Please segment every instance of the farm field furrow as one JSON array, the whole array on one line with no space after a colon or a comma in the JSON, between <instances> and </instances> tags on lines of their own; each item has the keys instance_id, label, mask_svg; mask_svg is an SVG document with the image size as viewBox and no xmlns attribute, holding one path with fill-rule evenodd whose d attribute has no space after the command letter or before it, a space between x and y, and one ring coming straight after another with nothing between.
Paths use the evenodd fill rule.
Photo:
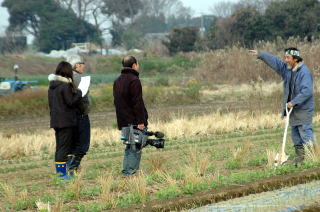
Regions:
<instances>
[{"instance_id":1,"label":"farm field furrow","mask_svg":"<svg viewBox=\"0 0 320 212\"><path fill-rule=\"evenodd\" d=\"M49 155L38 157L25 157L16 161L12 160L1 161L0 176L1 176L0 185L10 187L17 196L12 206L1 197L0 204L10 208L33 208L34 205L25 201L24 207L20 206L24 200L18 196L26 190L31 198L29 201L42 200L47 200L53 204L59 199L63 199L64 207L68 210L75 210L79 207L84 208L98 207L106 209L110 207L100 202L102 189L100 179L104 176L112 175L114 188L110 191L119 202L117 207L121 207L153 200L188 195L201 191L232 184L238 184L242 182L249 182L253 179L260 179L270 176L280 175L319 166L312 162L306 167L295 168L290 166L281 168L277 171L265 168L268 162L266 150L279 148L282 135L282 129L265 129L263 130L226 134L210 137L203 137L186 140L182 139L168 141L165 149L160 151L149 147L145 148L142 163L142 175L147 195L146 199L136 200L126 190L130 184L129 180L121 178L120 173L122 160L123 146L119 144L98 148L93 148L84 160L79 193L75 193L76 182L62 183L54 177L54 170L51 164L53 158ZM7 197L5 191L0 189L0 196ZM292 148L288 147L288 153L293 154ZM246 172L253 175L246 179ZM196 158L202 154L202 158ZM171 193L170 188L175 192ZM77 202L81 201L80 206Z\"/></svg>"}]
</instances>

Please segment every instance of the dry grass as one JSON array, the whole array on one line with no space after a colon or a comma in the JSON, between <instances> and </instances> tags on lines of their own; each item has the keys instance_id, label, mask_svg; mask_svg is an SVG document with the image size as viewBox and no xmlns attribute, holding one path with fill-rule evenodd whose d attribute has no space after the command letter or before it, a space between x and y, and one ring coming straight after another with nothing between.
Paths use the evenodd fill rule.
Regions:
<instances>
[{"instance_id":1,"label":"dry grass","mask_svg":"<svg viewBox=\"0 0 320 212\"><path fill-rule=\"evenodd\" d=\"M251 147L249 142L246 142L243 146L236 148L233 150L232 149L233 159L237 161L242 165L246 162L249 157L248 158L250 150Z\"/></svg>"},{"instance_id":2,"label":"dry grass","mask_svg":"<svg viewBox=\"0 0 320 212\"><path fill-rule=\"evenodd\" d=\"M188 183L199 184L203 178L205 174L211 163L210 158L210 157L207 153L201 152L200 152L196 146L190 146L186 161L188 161L188 165L185 167L184 172L184 183L186 184Z\"/></svg>"},{"instance_id":3,"label":"dry grass","mask_svg":"<svg viewBox=\"0 0 320 212\"><path fill-rule=\"evenodd\" d=\"M44 211L51 212L51 207L49 202L45 203L39 200L35 202L36 205L39 211Z\"/></svg>"},{"instance_id":4,"label":"dry grass","mask_svg":"<svg viewBox=\"0 0 320 212\"><path fill-rule=\"evenodd\" d=\"M200 184L201 180L202 182L203 177L196 172L193 167L187 166L183 169L184 173L184 184L186 184L190 183L195 184L195 185Z\"/></svg>"},{"instance_id":5,"label":"dry grass","mask_svg":"<svg viewBox=\"0 0 320 212\"><path fill-rule=\"evenodd\" d=\"M29 200L28 199L29 194L27 189L25 189L21 191L19 195L21 200L25 201Z\"/></svg>"},{"instance_id":6,"label":"dry grass","mask_svg":"<svg viewBox=\"0 0 320 212\"><path fill-rule=\"evenodd\" d=\"M172 121L166 122L158 122L150 124L150 129L156 129L165 133L167 139L172 140L169 142L174 142L175 139L180 139L198 137L196 138L242 131L251 131L263 129L276 129L283 126L283 121L281 119L279 114L269 113L256 114L245 111L244 112L222 113L222 114L218 112L192 118L184 117L178 117L172 118ZM0 139L2 143L0 147L0 159L12 159L27 156L39 156L45 154L54 154L55 146L54 130L44 130L31 133L12 134L10 137L0 131ZM119 139L120 132L116 129L108 128L92 128L91 141L92 139L91 147L102 146L107 142L111 145L116 141L118 144L117 148L122 148L123 146ZM314 122L319 122L320 118L319 114L314 117Z\"/></svg>"},{"instance_id":7,"label":"dry grass","mask_svg":"<svg viewBox=\"0 0 320 212\"><path fill-rule=\"evenodd\" d=\"M196 146L192 146L190 147L189 148L189 153L187 157L186 161L189 161L189 167L191 167L193 168L196 175L203 176L205 175L206 171L209 167L211 164L210 155L204 152L200 152Z\"/></svg>"},{"instance_id":8,"label":"dry grass","mask_svg":"<svg viewBox=\"0 0 320 212\"><path fill-rule=\"evenodd\" d=\"M232 132L242 130L254 130L264 128L275 128L280 125L281 121L277 114L266 115L262 115L258 117L248 112L239 112L237 113L222 113L224 114L217 113L213 113L203 116L195 117L192 119L185 117L176 118L171 122L165 124L159 123L153 124L154 128L164 131L169 138L175 138L173 137L184 138L189 138L193 136L200 136L198 135L206 136L215 134L220 134ZM275 122L276 119L279 119L279 122Z\"/></svg>"},{"instance_id":9,"label":"dry grass","mask_svg":"<svg viewBox=\"0 0 320 212\"><path fill-rule=\"evenodd\" d=\"M219 170L206 176L207 181L209 182L213 182L218 180L220 176L220 174Z\"/></svg>"},{"instance_id":10,"label":"dry grass","mask_svg":"<svg viewBox=\"0 0 320 212\"><path fill-rule=\"evenodd\" d=\"M0 188L2 191L4 197L9 203L12 210L15 203L17 200L17 198L15 190L11 185L5 183L1 183L0 186Z\"/></svg>"},{"instance_id":11,"label":"dry grass","mask_svg":"<svg viewBox=\"0 0 320 212\"><path fill-rule=\"evenodd\" d=\"M307 160L310 160L314 162L320 162L320 146L319 144L315 142L314 145L312 142L308 142L305 146L305 155Z\"/></svg>"},{"instance_id":12,"label":"dry grass","mask_svg":"<svg viewBox=\"0 0 320 212\"><path fill-rule=\"evenodd\" d=\"M246 83L250 81L258 81L260 79L267 81L281 78L273 71L262 62L248 53L248 49L233 46L231 47L205 53L201 55L201 62L199 66L195 68L193 75L200 81L212 81L218 83L226 83L230 84L230 82L242 83ZM290 39L286 41L279 38L276 42L259 42L255 48L260 50L264 50L282 59L284 53L284 49L293 46L297 47L302 53L304 61L317 77L320 67L319 69L318 61L313 58L317 58L320 53L320 41L318 40L311 43L298 40L299 39Z\"/></svg>"},{"instance_id":13,"label":"dry grass","mask_svg":"<svg viewBox=\"0 0 320 212\"><path fill-rule=\"evenodd\" d=\"M130 182L126 179L118 179L116 180L117 182L115 186L115 189L113 189L117 192L126 192L128 189L130 185Z\"/></svg>"},{"instance_id":14,"label":"dry grass","mask_svg":"<svg viewBox=\"0 0 320 212\"><path fill-rule=\"evenodd\" d=\"M162 171L160 171L158 172L159 176L163 177L164 181L165 179L166 184L170 185L169 186L173 185L177 185L177 183L178 183L176 179L174 179L171 175L166 172Z\"/></svg>"},{"instance_id":15,"label":"dry grass","mask_svg":"<svg viewBox=\"0 0 320 212\"><path fill-rule=\"evenodd\" d=\"M161 171L162 169L165 165L167 159L166 158L163 154L159 153L154 153L156 154L152 154L149 160L150 160L152 172L154 172Z\"/></svg>"},{"instance_id":16,"label":"dry grass","mask_svg":"<svg viewBox=\"0 0 320 212\"><path fill-rule=\"evenodd\" d=\"M236 86L229 84L227 84L219 85L219 88L215 90L209 89L205 89L201 90L202 95L207 98L211 97L211 99L218 98L222 96L227 97L234 98L236 97L247 98L257 93L257 89L259 89L259 91L263 97L267 97L273 94L273 92L278 92L276 91L282 92L282 83L280 82L263 82L263 81L259 83L242 83Z\"/></svg>"},{"instance_id":17,"label":"dry grass","mask_svg":"<svg viewBox=\"0 0 320 212\"><path fill-rule=\"evenodd\" d=\"M98 179L99 184L100 182L101 188L100 201L105 203L110 204L110 205L113 209L115 206L116 208L117 202L115 199L115 195L112 191L112 185L114 184L114 180L112 175L108 174L104 176L100 176Z\"/></svg>"},{"instance_id":18,"label":"dry grass","mask_svg":"<svg viewBox=\"0 0 320 212\"><path fill-rule=\"evenodd\" d=\"M34 91L30 90L26 90L21 92L17 92L11 95L9 95L0 98L0 117L2 117L15 116L18 112L20 116L21 115L31 114L36 115L48 114L48 107L44 107L44 105L48 105L47 94L47 89L39 89Z\"/></svg>"},{"instance_id":19,"label":"dry grass","mask_svg":"<svg viewBox=\"0 0 320 212\"><path fill-rule=\"evenodd\" d=\"M0 134L0 139L7 147L0 147L0 159L12 159L21 157L26 156L35 155L39 155L43 154L43 152L48 150L52 154L55 148L54 132L50 130L51 131L45 130L47 131L33 132L35 133L18 134L14 134L8 137L1 133Z\"/></svg>"},{"instance_id":20,"label":"dry grass","mask_svg":"<svg viewBox=\"0 0 320 212\"><path fill-rule=\"evenodd\" d=\"M63 202L62 200L60 200L56 201L56 202L52 209L52 212L60 212L64 211Z\"/></svg>"},{"instance_id":21,"label":"dry grass","mask_svg":"<svg viewBox=\"0 0 320 212\"><path fill-rule=\"evenodd\" d=\"M141 171L139 171L138 174L135 175L129 179L128 179L130 182L131 188L130 188L132 193L136 193L137 194L143 198L143 201L147 196L147 185L144 173Z\"/></svg>"},{"instance_id":22,"label":"dry grass","mask_svg":"<svg viewBox=\"0 0 320 212\"><path fill-rule=\"evenodd\" d=\"M272 167L274 166L276 153L274 150L271 150L267 149L266 151L268 163L267 161L267 167Z\"/></svg>"},{"instance_id":23,"label":"dry grass","mask_svg":"<svg viewBox=\"0 0 320 212\"><path fill-rule=\"evenodd\" d=\"M68 186L70 191L72 191L74 196L76 200L79 200L80 198L81 189L83 184L83 179L82 181L83 177L82 179L83 173L86 171L83 169L82 168L80 172L77 172L76 176L73 183L72 183Z\"/></svg>"}]
</instances>

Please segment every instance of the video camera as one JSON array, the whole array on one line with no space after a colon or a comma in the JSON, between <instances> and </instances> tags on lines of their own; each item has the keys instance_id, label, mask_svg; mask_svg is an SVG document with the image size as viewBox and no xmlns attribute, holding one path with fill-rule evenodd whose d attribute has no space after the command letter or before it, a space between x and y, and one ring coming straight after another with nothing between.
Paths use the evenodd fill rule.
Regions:
<instances>
[{"instance_id":1,"label":"video camera","mask_svg":"<svg viewBox=\"0 0 320 212\"><path fill-rule=\"evenodd\" d=\"M140 149L144 148L145 146L149 145L153 146L157 148L164 148L165 139L163 139L164 135L164 133L156 131L156 132L149 131L145 130L141 130L137 129L134 125L130 125L127 127L123 127L121 130L121 139L125 145L130 145L131 149L135 151L137 148ZM154 136L158 139L151 139L147 138L150 136Z\"/></svg>"}]
</instances>

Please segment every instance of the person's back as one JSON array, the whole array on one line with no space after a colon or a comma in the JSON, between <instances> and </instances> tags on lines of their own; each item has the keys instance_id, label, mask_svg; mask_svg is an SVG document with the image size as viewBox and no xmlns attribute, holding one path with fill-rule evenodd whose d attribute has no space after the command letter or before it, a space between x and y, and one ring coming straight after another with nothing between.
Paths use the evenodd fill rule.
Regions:
<instances>
[{"instance_id":1,"label":"person's back","mask_svg":"<svg viewBox=\"0 0 320 212\"><path fill-rule=\"evenodd\" d=\"M67 164L68 166L68 170L71 175L75 174L79 167L82 159L87 153L89 149L90 145L91 129L89 115L88 115L90 110L89 91L82 97L77 109L77 132L74 137L74 141L71 147L71 151L68 156L68 160ZM81 76L85 71L85 64L82 57L78 55L71 55L68 59L72 66L73 70L73 78L75 86L78 88L81 81Z\"/></svg>"},{"instance_id":2,"label":"person's back","mask_svg":"<svg viewBox=\"0 0 320 212\"><path fill-rule=\"evenodd\" d=\"M138 73L139 66L137 60L132 56L127 56L122 60L123 68L121 74L115 81L113 87L114 103L116 110L116 114L119 131L124 127L128 127L129 123L138 129L143 130L148 126L147 118L148 120L148 114L146 109L144 103L142 96L142 88L141 83L139 79L139 71ZM139 168L141 157L141 147L135 149L131 149L130 145L126 145L124 158L123 163L123 167L122 174L126 176L135 174Z\"/></svg>"},{"instance_id":3,"label":"person's back","mask_svg":"<svg viewBox=\"0 0 320 212\"><path fill-rule=\"evenodd\" d=\"M118 123L118 128L120 129L124 127L128 126L128 124L136 124L143 123L147 126L147 120L148 116L142 97L142 92L141 83L138 77L139 73L132 69L128 68L124 68L122 71L120 76L115 80L113 90L114 99L114 103L116 107L116 112Z\"/></svg>"},{"instance_id":4,"label":"person's back","mask_svg":"<svg viewBox=\"0 0 320 212\"><path fill-rule=\"evenodd\" d=\"M56 69L55 74L50 74L48 78L50 83L48 91L48 98L50 113L50 127L54 129L55 133L56 143L55 159L56 165L56 171L62 179L70 179L67 173L67 166L66 162L73 140L77 123L76 114L78 104L81 100L82 92L74 87L73 82L72 66L68 62L63 61L58 64Z\"/></svg>"},{"instance_id":5,"label":"person's back","mask_svg":"<svg viewBox=\"0 0 320 212\"><path fill-rule=\"evenodd\" d=\"M81 98L81 94L77 93L76 95L72 93L70 85L71 81L68 81L69 79L59 76L52 74L48 76L50 83L48 91L48 99L50 111L50 128L58 128L71 127L76 126L76 107Z\"/></svg>"}]
</instances>

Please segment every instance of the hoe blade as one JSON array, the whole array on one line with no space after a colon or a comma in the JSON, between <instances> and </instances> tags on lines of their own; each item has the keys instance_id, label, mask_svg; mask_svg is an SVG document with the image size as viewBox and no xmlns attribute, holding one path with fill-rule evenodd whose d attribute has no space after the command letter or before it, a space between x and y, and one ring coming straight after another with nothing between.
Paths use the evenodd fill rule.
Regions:
<instances>
[{"instance_id":1,"label":"hoe blade","mask_svg":"<svg viewBox=\"0 0 320 212\"><path fill-rule=\"evenodd\" d=\"M274 160L274 164L275 166L279 166L283 164L288 160L289 156L284 153L280 154L282 153L277 153Z\"/></svg>"}]
</instances>

